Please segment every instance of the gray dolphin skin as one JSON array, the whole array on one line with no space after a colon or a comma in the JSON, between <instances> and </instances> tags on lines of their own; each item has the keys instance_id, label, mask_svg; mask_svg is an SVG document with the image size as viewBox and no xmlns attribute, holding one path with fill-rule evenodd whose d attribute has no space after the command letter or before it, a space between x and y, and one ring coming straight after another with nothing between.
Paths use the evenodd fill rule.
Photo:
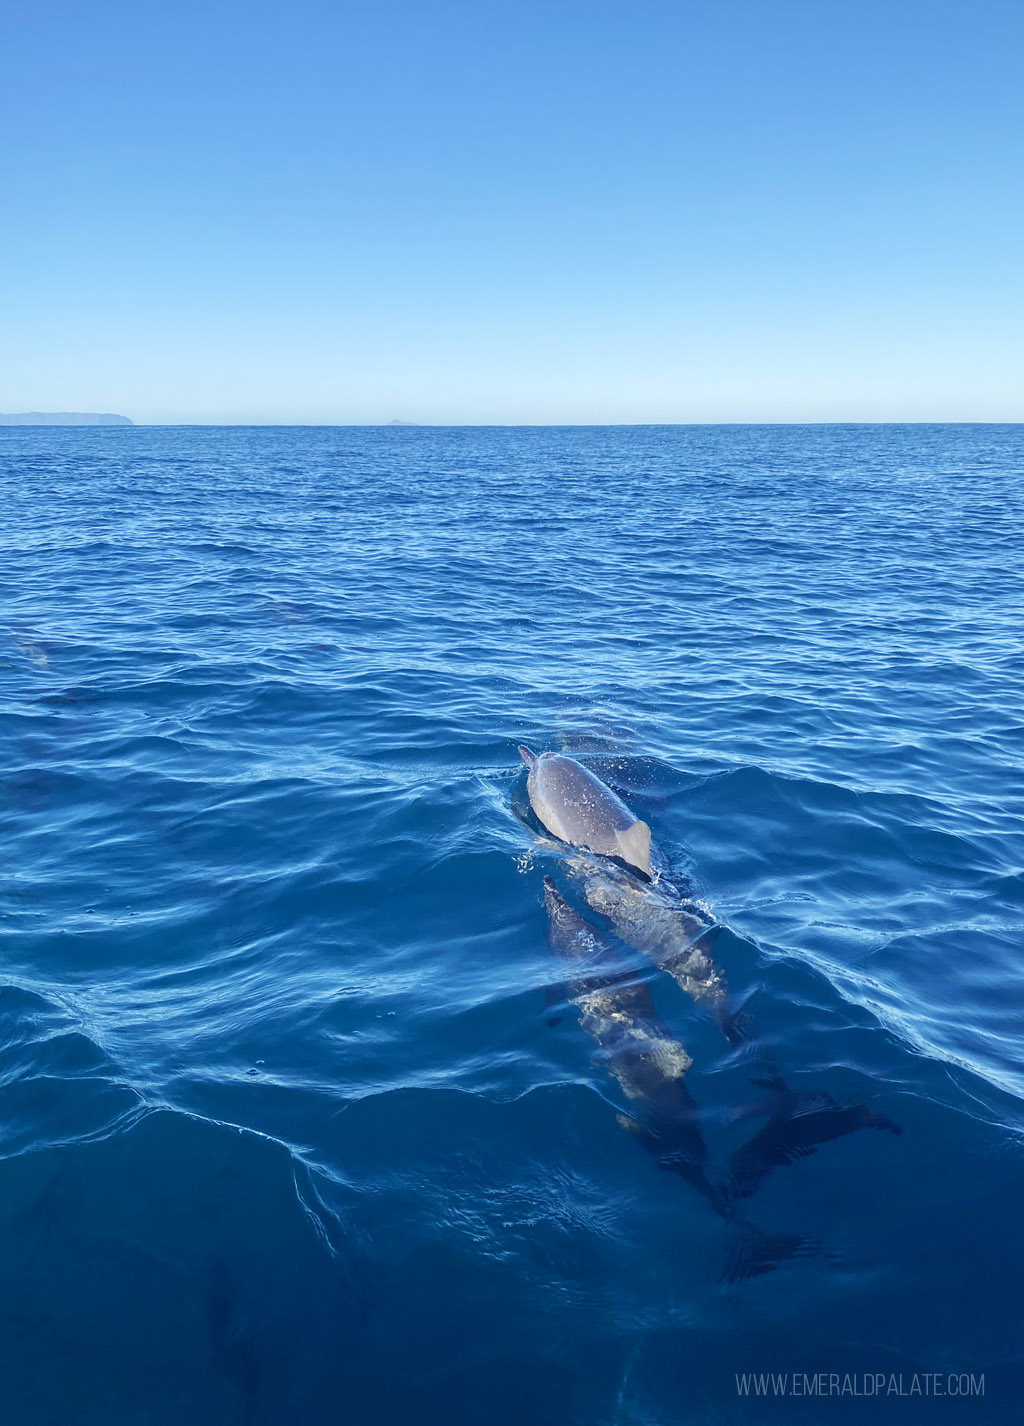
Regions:
<instances>
[{"instance_id":1,"label":"gray dolphin skin","mask_svg":"<svg viewBox=\"0 0 1024 1426\"><path fill-rule=\"evenodd\" d=\"M554 753L535 754L522 745L518 752L529 769L527 789L533 810L541 824L557 838L576 847L624 862L648 879L641 883L610 862L597 865L578 858L569 865L581 881L583 896L591 908L604 916L620 939L643 953L674 979L688 996L711 1011L729 1042L738 1042L737 1019L733 1017L727 981L709 953L708 944L713 925L688 912L672 895L663 895L651 883L651 830L597 776L570 757Z\"/></svg>"},{"instance_id":2,"label":"gray dolphin skin","mask_svg":"<svg viewBox=\"0 0 1024 1426\"><path fill-rule=\"evenodd\" d=\"M643 884L609 864L598 866L579 858L569 867L579 880L586 903L606 919L617 937L641 952L674 979L688 997L711 1012L727 1040L734 1044L741 1040L726 978L709 950L716 931L714 923L702 918L654 886Z\"/></svg>"},{"instance_id":3,"label":"gray dolphin skin","mask_svg":"<svg viewBox=\"0 0 1024 1426\"><path fill-rule=\"evenodd\" d=\"M621 1116L619 1121L633 1132L668 1165L676 1169L720 1210L725 1209L722 1197L705 1178L703 1166L707 1154L697 1122L696 1107L684 1082L693 1060L656 1013L649 986L629 966L604 936L565 900L550 877L544 877L545 905L549 920L549 945L554 955L565 964L568 997L581 1013L581 1026L597 1044L601 1061L637 1110L636 1120Z\"/></svg>"},{"instance_id":4,"label":"gray dolphin skin","mask_svg":"<svg viewBox=\"0 0 1024 1426\"><path fill-rule=\"evenodd\" d=\"M537 755L523 745L517 750L529 770L527 789L531 806L540 823L555 837L574 846L605 856L617 858L651 879L651 833L647 823L637 818L619 797L590 771L570 757L550 752Z\"/></svg>"},{"instance_id":5,"label":"gray dolphin skin","mask_svg":"<svg viewBox=\"0 0 1024 1426\"><path fill-rule=\"evenodd\" d=\"M655 1157L660 1167L677 1173L701 1195L725 1225L727 1252L722 1279L735 1282L769 1272L788 1259L816 1254L820 1244L801 1234L767 1234L738 1217L729 1196L708 1179L705 1169L707 1151L698 1120L698 1111L685 1082L692 1058L657 1014L648 984L637 976L604 935L565 900L550 876L543 879L551 950L565 968L567 998L580 1010L580 1026L598 1045L599 1060L618 1083L628 1101L631 1113L617 1115L618 1121Z\"/></svg>"}]
</instances>

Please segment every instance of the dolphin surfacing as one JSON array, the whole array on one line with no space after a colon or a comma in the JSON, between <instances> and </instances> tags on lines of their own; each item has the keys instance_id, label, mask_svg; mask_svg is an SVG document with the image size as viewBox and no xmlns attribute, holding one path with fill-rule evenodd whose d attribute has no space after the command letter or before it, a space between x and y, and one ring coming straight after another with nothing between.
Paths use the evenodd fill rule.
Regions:
<instances>
[{"instance_id":1,"label":"dolphin surfacing","mask_svg":"<svg viewBox=\"0 0 1024 1426\"><path fill-rule=\"evenodd\" d=\"M651 832L647 823L637 818L621 799L604 783L581 764L564 755L548 752L537 755L523 745L518 752L529 770L527 790L532 809L544 828L559 840L601 855L615 858L651 880Z\"/></svg>"}]
</instances>

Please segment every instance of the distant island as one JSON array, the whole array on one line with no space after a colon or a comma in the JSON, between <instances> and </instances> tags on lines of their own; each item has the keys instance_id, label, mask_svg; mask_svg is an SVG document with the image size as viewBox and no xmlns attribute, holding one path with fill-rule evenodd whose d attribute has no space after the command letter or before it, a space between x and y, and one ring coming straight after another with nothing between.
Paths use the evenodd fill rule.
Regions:
<instances>
[{"instance_id":1,"label":"distant island","mask_svg":"<svg viewBox=\"0 0 1024 1426\"><path fill-rule=\"evenodd\" d=\"M32 412L28 413L4 414L0 413L0 425L61 426L76 425L103 425L132 426L134 421L124 416L107 413L51 413Z\"/></svg>"}]
</instances>

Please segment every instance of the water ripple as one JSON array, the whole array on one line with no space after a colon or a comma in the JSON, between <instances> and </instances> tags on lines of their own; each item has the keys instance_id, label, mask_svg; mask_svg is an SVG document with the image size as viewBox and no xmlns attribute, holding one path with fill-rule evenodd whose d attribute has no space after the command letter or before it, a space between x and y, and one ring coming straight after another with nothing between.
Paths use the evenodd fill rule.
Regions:
<instances>
[{"instance_id":1,"label":"water ripple","mask_svg":"<svg viewBox=\"0 0 1024 1426\"><path fill-rule=\"evenodd\" d=\"M670 1422L684 1398L710 1419L739 1421L731 1375L739 1369L989 1370L988 1422L1009 1421L1021 1370L1011 1308L1022 1268L1018 1241L983 1225L1014 1220L1024 1119L1021 1032L1024 869L1021 429L1016 427L712 427L569 430L4 430L1 686L4 971L0 988L0 1137L17 1286L35 1306L19 1328L19 1391L45 1356L45 1276L72 1254L68 1307L50 1321L69 1379L87 1380L103 1421L139 1420L147 1372L182 1420L326 1419L344 1394L356 1420ZM660 1174L615 1121L615 1087L571 1017L549 1026L541 990L552 977L539 884L561 855L524 820L518 741L580 755L650 821L677 881L713 911L729 980L797 1088L884 1107L904 1135L850 1135L767 1182L756 1203L767 1227L820 1237L828 1252L735 1292L722 1288L719 1226L673 1174ZM658 1013L686 1045L716 1173L757 1112L747 1065L700 1012L654 977ZM96 1376L101 1327L74 1342L93 1277L106 1333L128 1332L141 1363ZM167 1299L164 1336L129 1321L134 1282ZM176 1382L165 1342L196 1370ZM117 1245L106 1268L93 1241L105 1231Z\"/></svg>"}]
</instances>

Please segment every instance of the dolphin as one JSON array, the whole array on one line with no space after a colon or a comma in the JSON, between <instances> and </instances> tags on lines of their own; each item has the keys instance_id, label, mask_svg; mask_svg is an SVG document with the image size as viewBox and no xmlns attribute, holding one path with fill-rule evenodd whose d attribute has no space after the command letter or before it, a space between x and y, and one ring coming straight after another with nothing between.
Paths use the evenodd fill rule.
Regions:
<instances>
[{"instance_id":1,"label":"dolphin","mask_svg":"<svg viewBox=\"0 0 1024 1426\"><path fill-rule=\"evenodd\" d=\"M527 789L531 807L544 828L559 840L601 855L618 859L647 879L651 879L651 833L649 825L636 817L621 799L595 775L572 758L551 751L537 755L525 746L519 746L519 754L529 770Z\"/></svg>"},{"instance_id":2,"label":"dolphin","mask_svg":"<svg viewBox=\"0 0 1024 1426\"><path fill-rule=\"evenodd\" d=\"M693 1059L657 1014L648 983L636 975L603 934L564 899L551 877L543 878L551 951L566 967L568 999L580 1010L580 1025L598 1045L599 1057L630 1103L631 1113L617 1115L618 1123L636 1137L664 1169L679 1173L705 1200L727 1226L729 1251L722 1278L735 1282L773 1270L784 1260L817 1253L819 1245L811 1238L794 1234L767 1235L737 1216L728 1195L710 1181L705 1170L707 1151L698 1120L698 1110L685 1082Z\"/></svg>"},{"instance_id":3,"label":"dolphin","mask_svg":"<svg viewBox=\"0 0 1024 1426\"><path fill-rule=\"evenodd\" d=\"M729 1043L736 1047L744 1041L746 1018L734 1013L727 978L711 952L719 928L706 913L655 886L641 883L610 862L599 866L583 858L570 859L570 871L578 878L581 892L588 905L606 919L616 937L645 955L674 980L690 999L710 1011Z\"/></svg>"},{"instance_id":4,"label":"dolphin","mask_svg":"<svg viewBox=\"0 0 1024 1426\"><path fill-rule=\"evenodd\" d=\"M792 1090L769 1044L763 1040L749 1011L734 1009L726 976L711 953L719 926L655 887L642 884L610 863L597 866L581 857L570 859L570 872L576 876L586 903L604 917L613 933L668 974L692 1001L709 1011L730 1047L752 1061L752 1082L767 1093L743 1115L766 1116L765 1126L734 1154L725 1191L732 1198L750 1197L775 1169L813 1154L820 1145L862 1128L882 1129L899 1136L901 1127L865 1103L841 1104L824 1092Z\"/></svg>"},{"instance_id":5,"label":"dolphin","mask_svg":"<svg viewBox=\"0 0 1024 1426\"><path fill-rule=\"evenodd\" d=\"M862 1128L883 1130L898 1136L903 1132L898 1124L864 1102L843 1106L827 1093L793 1092L779 1075L768 1086L771 1092L763 1110L768 1116L764 1127L732 1155L726 1192L732 1199L750 1197L776 1168L793 1163L814 1153L820 1145Z\"/></svg>"},{"instance_id":6,"label":"dolphin","mask_svg":"<svg viewBox=\"0 0 1024 1426\"><path fill-rule=\"evenodd\" d=\"M702 1173L706 1151L697 1121L696 1107L684 1082L693 1060L656 1013L649 985L616 953L612 945L563 898L551 877L544 878L550 950L566 964L569 998L580 1011L582 1028L595 1040L607 1070L618 1082L625 1096L638 1106L641 1117L628 1125L651 1147L657 1146L660 1158L666 1155L706 1198L718 1202L718 1195Z\"/></svg>"},{"instance_id":7,"label":"dolphin","mask_svg":"<svg viewBox=\"0 0 1024 1426\"><path fill-rule=\"evenodd\" d=\"M605 919L613 933L674 979L687 996L710 1012L730 1047L754 1058L753 1084L769 1092L749 1113L767 1116L764 1128L736 1153L725 1192L732 1198L748 1197L777 1168L813 1154L819 1145L861 1128L883 1129L899 1135L899 1126L864 1103L843 1106L825 1093L796 1092L789 1087L768 1044L762 1040L749 1013L734 1010L726 976L711 954L719 926L685 901L665 877L655 885L651 874L651 831L602 780L571 758L555 753L536 754L522 745L518 750L529 771L527 790L533 810L544 827L560 840L603 858L598 865L584 857L569 858L569 870L578 879L585 902Z\"/></svg>"}]
</instances>

